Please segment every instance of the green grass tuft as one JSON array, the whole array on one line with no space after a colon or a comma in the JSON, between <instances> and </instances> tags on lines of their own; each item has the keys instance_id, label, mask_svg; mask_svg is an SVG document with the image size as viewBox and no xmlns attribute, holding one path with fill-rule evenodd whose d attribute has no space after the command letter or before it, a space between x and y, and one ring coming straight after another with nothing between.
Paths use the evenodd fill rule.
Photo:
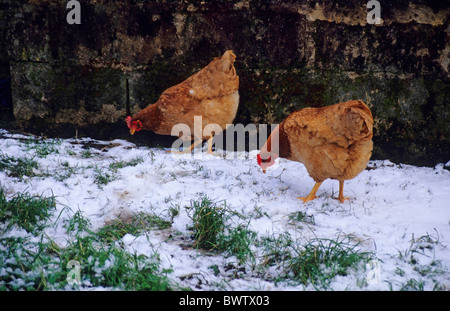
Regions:
<instances>
[{"instance_id":1,"label":"green grass tuft","mask_svg":"<svg viewBox=\"0 0 450 311\"><path fill-rule=\"evenodd\" d=\"M137 213L133 217L126 221L119 219L115 220L103 227L96 233L99 238L104 242L108 243L112 243L120 239L127 234L137 236L148 230L153 229L165 229L170 227L171 223L153 214Z\"/></svg>"},{"instance_id":2,"label":"green grass tuft","mask_svg":"<svg viewBox=\"0 0 450 311\"><path fill-rule=\"evenodd\" d=\"M99 167L95 167L94 172L94 181L100 188L104 185L106 185L117 178L115 172L110 172L104 171L100 168Z\"/></svg>"},{"instance_id":3,"label":"green grass tuft","mask_svg":"<svg viewBox=\"0 0 450 311\"><path fill-rule=\"evenodd\" d=\"M191 201L192 218L194 225L194 247L209 250L215 250L219 252L224 252L231 256L235 256L242 263L249 259L254 259L251 247L256 240L257 234L248 229L249 221L247 225L239 224L236 226L230 225L226 225L226 221L230 219L233 214L236 214L227 207L226 202L223 202L223 205L219 205L211 200L206 195L197 200Z\"/></svg>"},{"instance_id":4,"label":"green grass tuft","mask_svg":"<svg viewBox=\"0 0 450 311\"><path fill-rule=\"evenodd\" d=\"M315 225L315 219L313 215L309 215L304 212L298 211L300 212L295 212L288 215L289 223L293 223L300 222L308 224Z\"/></svg>"},{"instance_id":5,"label":"green grass tuft","mask_svg":"<svg viewBox=\"0 0 450 311\"><path fill-rule=\"evenodd\" d=\"M48 141L41 139L30 138L25 141L25 146L27 151L34 150L37 156L41 158L45 158L48 155L54 153L59 153L59 151L58 146L62 144L62 141L58 140L54 140Z\"/></svg>"},{"instance_id":6,"label":"green grass tuft","mask_svg":"<svg viewBox=\"0 0 450 311\"><path fill-rule=\"evenodd\" d=\"M215 249L218 245L218 236L224 229L225 214L226 208L226 202L223 206L219 206L206 196L205 196L198 200L191 201L191 208L193 212L192 218L194 225L194 238L195 242L194 247L209 250Z\"/></svg>"},{"instance_id":7,"label":"green grass tuft","mask_svg":"<svg viewBox=\"0 0 450 311\"><path fill-rule=\"evenodd\" d=\"M290 251L293 246L294 242L288 232L284 232L277 236L270 236L261 238L257 245L263 249L262 261L260 265L264 270L267 266L272 266L281 265L292 258L291 255L291 251Z\"/></svg>"},{"instance_id":8,"label":"green grass tuft","mask_svg":"<svg viewBox=\"0 0 450 311\"><path fill-rule=\"evenodd\" d=\"M81 157L84 158L92 158L93 156L93 155L90 150L89 148L87 149L86 149L81 153Z\"/></svg>"},{"instance_id":9,"label":"green grass tuft","mask_svg":"<svg viewBox=\"0 0 450 311\"><path fill-rule=\"evenodd\" d=\"M326 288L333 278L338 275L345 276L348 274L348 269L355 268L361 263L366 263L373 259L374 255L368 252L362 252L357 249L358 244L354 244L347 238L339 239L339 236L336 240L328 239L320 239L318 238L307 241L307 243L303 245L294 244L292 257L287 262L287 272L295 279L306 285L310 283L319 288Z\"/></svg>"},{"instance_id":10,"label":"green grass tuft","mask_svg":"<svg viewBox=\"0 0 450 311\"><path fill-rule=\"evenodd\" d=\"M91 224L89 219L83 216L81 211L79 210L74 213L74 214L71 218L65 221L65 226L67 234L74 233L77 235L80 233L85 231L89 231L89 228Z\"/></svg>"},{"instance_id":11,"label":"green grass tuft","mask_svg":"<svg viewBox=\"0 0 450 311\"><path fill-rule=\"evenodd\" d=\"M19 158L7 156L2 154L0 157L0 171L6 171L9 177L17 177L21 179L25 176L32 177L36 175L34 170L39 168L38 162L28 157L23 158Z\"/></svg>"},{"instance_id":12,"label":"green grass tuft","mask_svg":"<svg viewBox=\"0 0 450 311\"><path fill-rule=\"evenodd\" d=\"M254 260L254 256L251 247L254 243L258 234L248 229L248 225L246 226L239 224L237 227L229 229L228 234L219 234L218 243L218 249L226 252L231 255L234 255L240 262L244 262L249 259Z\"/></svg>"},{"instance_id":13,"label":"green grass tuft","mask_svg":"<svg viewBox=\"0 0 450 311\"><path fill-rule=\"evenodd\" d=\"M141 157L137 157L135 158L134 158L129 161L125 161L119 160L120 161L115 161L109 165L109 169L115 172L119 171L117 170L119 169L130 166L135 166L139 164L144 162L144 159Z\"/></svg>"},{"instance_id":14,"label":"green grass tuft","mask_svg":"<svg viewBox=\"0 0 450 311\"><path fill-rule=\"evenodd\" d=\"M6 197L4 189L0 189L0 223L7 223L6 231L10 229L13 225L17 225L29 232L34 233L42 231L46 227L46 222L54 209L55 209L55 197L48 197L32 196L27 193L19 193L9 200Z\"/></svg>"}]
</instances>

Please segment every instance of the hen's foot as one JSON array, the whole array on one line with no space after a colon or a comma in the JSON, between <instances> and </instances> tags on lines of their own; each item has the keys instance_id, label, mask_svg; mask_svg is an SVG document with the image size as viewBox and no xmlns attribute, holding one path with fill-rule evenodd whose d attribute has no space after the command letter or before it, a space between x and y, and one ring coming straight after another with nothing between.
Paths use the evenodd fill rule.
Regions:
<instances>
[{"instance_id":1,"label":"hen's foot","mask_svg":"<svg viewBox=\"0 0 450 311\"><path fill-rule=\"evenodd\" d=\"M312 200L316 198L315 194L316 194L322 182L316 182L313 188L309 194L305 197L297 197L297 199L299 199L303 201L303 203L305 203Z\"/></svg>"},{"instance_id":2,"label":"hen's foot","mask_svg":"<svg viewBox=\"0 0 450 311\"><path fill-rule=\"evenodd\" d=\"M336 199L340 201L340 203L344 203L345 200L349 200L349 197L339 197Z\"/></svg>"},{"instance_id":3,"label":"hen's foot","mask_svg":"<svg viewBox=\"0 0 450 311\"><path fill-rule=\"evenodd\" d=\"M314 196L311 197L309 196L305 197L298 197L296 198L303 201L303 203L305 203L312 200L316 199L318 197Z\"/></svg>"}]
</instances>

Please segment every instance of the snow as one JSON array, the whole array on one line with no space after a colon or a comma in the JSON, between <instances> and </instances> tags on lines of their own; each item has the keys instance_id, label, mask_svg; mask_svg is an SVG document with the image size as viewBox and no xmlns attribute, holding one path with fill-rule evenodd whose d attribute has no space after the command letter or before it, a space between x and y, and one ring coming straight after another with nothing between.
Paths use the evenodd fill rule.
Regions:
<instances>
[{"instance_id":1,"label":"snow","mask_svg":"<svg viewBox=\"0 0 450 311\"><path fill-rule=\"evenodd\" d=\"M255 160L258 151L244 152L228 152L225 158L198 152L193 155L176 155L157 148L139 147L125 140L98 141L87 138L62 140L55 147L59 150L44 157L36 157L35 150L24 148L24 140L30 137L0 130L0 148L2 156L29 157L39 162L41 176L18 178L8 176L5 171L0 171L0 186L11 196L18 192L27 192L31 194L56 196L57 204L54 216L68 219L78 210L90 220L94 231L122 215L141 212L152 213L173 222L169 230L155 230L141 236L125 235L121 241L127 251L148 256L158 252L163 268L173 270L167 276L182 286L203 290L293 290L314 289L313 287L280 282L276 283L247 270L238 277L227 275L224 267L231 263L238 266L237 259L218 253L209 253L186 246L190 242L192 221L187 207L194 200L205 194L215 202L225 202L229 208L249 221L249 228L261 238L287 233L296 239L324 238L335 239L340 235L349 235L361 243L360 247L375 254L377 259L377 280L363 286L358 285L358 280L364 279L371 270L367 269L334 278L330 286L334 290L381 290L398 289L410 279L422 280L427 290L433 289L431 278L417 271L418 266L428 266L433 262L441 262L444 272L431 277L445 288L450 290L450 251L448 246L450 239L450 161L432 168L393 163L388 160L369 162L368 168L352 180L345 181L344 194L350 198L342 204L337 201L338 181L326 180L319 189L317 199L304 204L295 197L307 195L314 184L302 164L281 159L263 175ZM413 255L418 262L415 266L400 258L399 254L405 254L423 241L424 236L433 237L436 242ZM67 234L60 221L60 225L47 228L45 233L63 248L67 241ZM129 161L140 157L144 162L121 168L114 172L108 171L109 164L119 161ZM315 218L313 224L289 221L289 215L300 211ZM86 143L113 146L102 150L90 148L91 157L82 157ZM97 171L107 172L114 178L106 184L95 183ZM55 178L64 172L63 163L74 170L68 178ZM8 236L22 236L25 232L16 227ZM221 272L216 276L210 267L216 265ZM174 207L179 209L179 215L171 216L170 212ZM170 235L185 237L183 241L176 238L169 239ZM270 274L274 267L268 267L266 273ZM230 221L240 221L238 215Z\"/></svg>"}]
</instances>

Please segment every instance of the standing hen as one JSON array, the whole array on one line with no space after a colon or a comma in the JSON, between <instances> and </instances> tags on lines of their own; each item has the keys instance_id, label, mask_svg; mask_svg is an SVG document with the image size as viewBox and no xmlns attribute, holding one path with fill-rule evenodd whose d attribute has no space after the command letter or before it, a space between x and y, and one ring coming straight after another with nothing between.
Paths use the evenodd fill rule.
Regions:
<instances>
[{"instance_id":1,"label":"standing hen","mask_svg":"<svg viewBox=\"0 0 450 311\"><path fill-rule=\"evenodd\" d=\"M236 115L239 103L239 79L234 66L235 54L229 49L220 57L216 58L201 70L182 82L165 90L156 103L150 105L135 115L126 117L126 121L131 133L142 130L149 130L162 135L171 135L173 126L180 123L189 126L191 135L186 137L179 135L184 139L194 139L194 143L183 153L189 153L204 140L208 140L208 152L212 153L212 142L213 136L218 134L219 130L215 127L214 133L204 133L203 129L209 124L218 124L222 130L233 121ZM202 128L199 132L194 130L194 117L202 116ZM193 135L200 132L201 138Z\"/></svg>"},{"instance_id":2,"label":"standing hen","mask_svg":"<svg viewBox=\"0 0 450 311\"><path fill-rule=\"evenodd\" d=\"M366 166L371 156L373 145L372 139L373 133L373 118L370 110L362 101L352 100L346 102L320 108L305 108L290 114L272 133L258 155L257 160L264 173L267 168L275 163L276 158L280 157L300 162L304 164L309 174L316 182L311 192L305 197L299 197L304 203L314 199L317 191L324 180L328 178L339 180L339 201L343 203L345 199L343 192L344 181L356 177Z\"/></svg>"}]
</instances>

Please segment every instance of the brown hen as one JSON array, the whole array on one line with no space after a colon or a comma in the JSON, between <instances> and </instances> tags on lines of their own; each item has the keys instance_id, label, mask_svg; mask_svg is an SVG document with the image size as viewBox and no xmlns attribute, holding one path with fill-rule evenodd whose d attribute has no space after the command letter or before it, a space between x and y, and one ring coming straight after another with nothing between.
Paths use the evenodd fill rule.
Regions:
<instances>
[{"instance_id":1,"label":"brown hen","mask_svg":"<svg viewBox=\"0 0 450 311\"><path fill-rule=\"evenodd\" d=\"M280 157L303 163L309 174L316 183L307 197L299 197L304 203L314 199L317 191L324 180L328 178L339 180L339 199L341 203L346 199L343 194L344 181L356 177L366 166L371 156L373 145L372 139L373 133L373 119L370 109L361 100L352 100L346 102L320 108L305 108L290 114L272 133L258 155L258 163L264 171L270 166L274 164L276 158Z\"/></svg>"},{"instance_id":2,"label":"brown hen","mask_svg":"<svg viewBox=\"0 0 450 311\"><path fill-rule=\"evenodd\" d=\"M182 82L165 90L156 103L150 105L133 116L127 116L126 121L131 133L141 130L149 130L162 135L172 135L172 130L175 124L184 124L190 127L190 135L176 133L184 140L194 139L194 143L183 152L189 153L204 140L208 140L208 152L212 153L212 137L225 129L227 125L231 124L236 115L239 103L239 78L234 67L235 55L230 49L220 57L216 58L201 70ZM202 128L194 130L194 117L202 117L201 121ZM203 131L208 124L214 125L213 130Z\"/></svg>"}]
</instances>

